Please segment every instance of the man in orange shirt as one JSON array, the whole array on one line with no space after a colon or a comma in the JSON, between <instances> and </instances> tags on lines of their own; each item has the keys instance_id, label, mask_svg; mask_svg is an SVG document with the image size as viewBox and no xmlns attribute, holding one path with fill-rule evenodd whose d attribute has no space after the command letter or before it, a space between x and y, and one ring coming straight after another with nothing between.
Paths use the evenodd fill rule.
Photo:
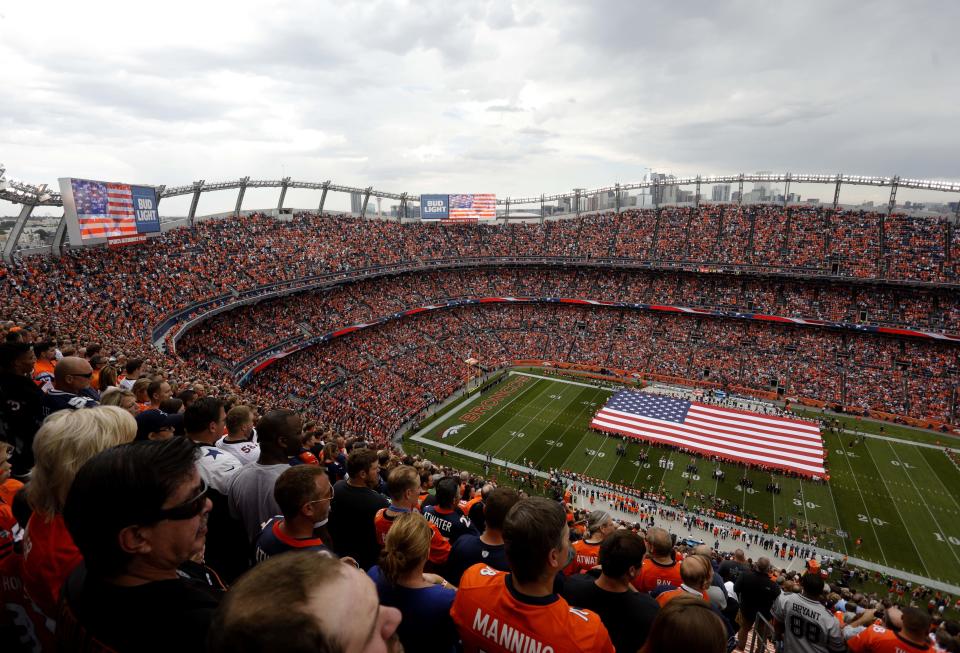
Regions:
<instances>
[{"instance_id":1,"label":"man in orange shirt","mask_svg":"<svg viewBox=\"0 0 960 653\"><path fill-rule=\"evenodd\" d=\"M395 519L401 514L417 510L419 502L418 495L420 487L420 476L413 466L401 465L391 471L387 480L387 489L392 501L389 506L378 511L374 518L374 523L378 545L382 548L385 544L385 539ZM449 557L451 546L448 540L443 537L436 525L427 521L433 532L428 559L435 568L444 565Z\"/></svg>"},{"instance_id":2,"label":"man in orange shirt","mask_svg":"<svg viewBox=\"0 0 960 653\"><path fill-rule=\"evenodd\" d=\"M880 626L871 626L847 641L847 648L853 653L923 653L933 650L929 637L930 627L932 620L930 615L917 607L907 607L902 609L902 616L897 608L891 608L886 615L887 624L899 618L903 621L899 632Z\"/></svg>"},{"instance_id":3,"label":"man in orange shirt","mask_svg":"<svg viewBox=\"0 0 960 653\"><path fill-rule=\"evenodd\" d=\"M680 564L680 571L682 582L677 588L662 592L655 598L661 607L680 594L690 594L698 597L710 604L710 599L706 591L711 585L713 574L712 566L708 558L702 555L688 555Z\"/></svg>"},{"instance_id":4,"label":"man in orange shirt","mask_svg":"<svg viewBox=\"0 0 960 653\"><path fill-rule=\"evenodd\" d=\"M616 530L616 526L609 512L600 510L590 512L587 517L587 537L574 543L574 560L564 569L563 573L568 576L586 572L599 565L599 553L600 545L605 537Z\"/></svg>"},{"instance_id":5,"label":"man in orange shirt","mask_svg":"<svg viewBox=\"0 0 960 653\"><path fill-rule=\"evenodd\" d=\"M503 533L510 572L497 571L481 563L473 566L464 573L451 611L466 653L508 653L520 650L611 653L615 651L607 631L596 613L571 607L563 598L553 592L556 574L569 563L572 552L564 511L559 503L542 497L532 497L518 502L509 512L504 524Z\"/></svg>"},{"instance_id":6,"label":"man in orange shirt","mask_svg":"<svg viewBox=\"0 0 960 653\"><path fill-rule=\"evenodd\" d=\"M634 588L642 592L649 592L662 585L672 585L679 588L683 581L680 574L680 560L673 548L673 543L669 533L664 528L655 527L648 529L646 537L648 552L648 556L643 563L640 574L633 581Z\"/></svg>"},{"instance_id":7,"label":"man in orange shirt","mask_svg":"<svg viewBox=\"0 0 960 653\"><path fill-rule=\"evenodd\" d=\"M54 377L54 372L56 361L56 348L54 342L42 342L34 345L34 350L37 359L33 368L32 377L37 386L45 391L53 387Z\"/></svg>"}]
</instances>

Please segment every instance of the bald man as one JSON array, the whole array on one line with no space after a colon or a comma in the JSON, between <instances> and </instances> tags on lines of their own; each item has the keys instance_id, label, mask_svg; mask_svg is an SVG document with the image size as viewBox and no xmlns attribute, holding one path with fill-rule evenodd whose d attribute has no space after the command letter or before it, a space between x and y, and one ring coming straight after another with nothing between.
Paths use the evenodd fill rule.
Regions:
<instances>
[{"instance_id":1,"label":"bald man","mask_svg":"<svg viewBox=\"0 0 960 653\"><path fill-rule=\"evenodd\" d=\"M93 375L93 369L89 361L83 358L68 356L61 359L55 366L53 387L45 394L43 402L43 417L62 410L73 410L98 406L98 395L91 387L91 379Z\"/></svg>"},{"instance_id":2,"label":"bald man","mask_svg":"<svg viewBox=\"0 0 960 653\"><path fill-rule=\"evenodd\" d=\"M667 585L678 587L683 583L680 573L680 559L674 550L671 536L666 530L658 527L654 527L647 530L646 538L647 556L642 565L641 572L632 581L635 588L642 592L650 592L660 586Z\"/></svg>"},{"instance_id":3,"label":"bald man","mask_svg":"<svg viewBox=\"0 0 960 653\"><path fill-rule=\"evenodd\" d=\"M655 598L661 608L672 599L683 594L690 594L698 597L710 604L710 599L706 592L712 583L713 573L711 562L706 556L698 554L686 556L680 564L680 573L682 582L679 587L662 592Z\"/></svg>"}]
</instances>

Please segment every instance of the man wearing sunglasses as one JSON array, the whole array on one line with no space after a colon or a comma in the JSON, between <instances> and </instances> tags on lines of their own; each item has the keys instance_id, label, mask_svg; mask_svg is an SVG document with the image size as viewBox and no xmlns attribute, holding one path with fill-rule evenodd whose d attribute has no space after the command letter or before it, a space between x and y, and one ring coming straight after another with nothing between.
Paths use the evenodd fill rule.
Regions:
<instances>
[{"instance_id":1,"label":"man wearing sunglasses","mask_svg":"<svg viewBox=\"0 0 960 653\"><path fill-rule=\"evenodd\" d=\"M138 442L108 449L95 456L80 469L69 491L64 510L66 524L85 561L69 578L63 589L56 637L63 650L76 650L77 642L88 636L119 653L127 651L202 652L209 622L223 592L213 583L192 579L180 569L203 553L211 503L195 462L196 446L184 437L167 440Z\"/></svg>"},{"instance_id":2,"label":"man wearing sunglasses","mask_svg":"<svg viewBox=\"0 0 960 653\"><path fill-rule=\"evenodd\" d=\"M45 394L43 402L43 413L44 417L61 410L73 410L98 406L98 401L90 395L93 372L91 364L84 358L69 356L61 359L55 366L53 387Z\"/></svg>"}]
</instances>

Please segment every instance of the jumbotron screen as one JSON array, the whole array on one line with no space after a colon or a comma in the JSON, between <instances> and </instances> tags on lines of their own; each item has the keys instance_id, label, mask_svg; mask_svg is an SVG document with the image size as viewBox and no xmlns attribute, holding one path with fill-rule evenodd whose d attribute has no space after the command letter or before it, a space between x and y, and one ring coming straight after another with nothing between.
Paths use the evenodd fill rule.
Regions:
<instances>
[{"instance_id":1,"label":"jumbotron screen","mask_svg":"<svg viewBox=\"0 0 960 653\"><path fill-rule=\"evenodd\" d=\"M496 194L452 194L448 195L428 194L420 197L420 216L422 221L465 222L492 221L496 220Z\"/></svg>"},{"instance_id":2,"label":"jumbotron screen","mask_svg":"<svg viewBox=\"0 0 960 653\"><path fill-rule=\"evenodd\" d=\"M59 178L59 182L71 245L89 244L93 241L142 240L146 238L146 234L160 232L156 189L149 186L71 178Z\"/></svg>"}]
</instances>

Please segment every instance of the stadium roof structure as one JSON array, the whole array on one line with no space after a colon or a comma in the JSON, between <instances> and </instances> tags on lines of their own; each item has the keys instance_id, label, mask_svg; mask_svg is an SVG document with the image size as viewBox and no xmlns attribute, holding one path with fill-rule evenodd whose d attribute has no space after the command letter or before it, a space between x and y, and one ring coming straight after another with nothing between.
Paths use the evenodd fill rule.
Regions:
<instances>
[{"instance_id":1,"label":"stadium roof structure","mask_svg":"<svg viewBox=\"0 0 960 653\"><path fill-rule=\"evenodd\" d=\"M702 200L701 185L737 184L741 203L744 183L776 183L785 185L783 195L785 204L791 183L829 185L834 187L833 208L838 207L842 186L890 187L887 214L894 212L898 188L960 194L960 182L893 177L835 174L808 174L787 172L774 174L768 173L674 177L653 176L652 180L587 189L574 188L573 192L515 198L509 197L497 199L496 204L505 208L505 219L510 220L510 206L539 204L542 218L544 203L569 201L573 213L579 214L582 199L614 193L615 210L620 211L622 194L634 190L651 189L655 207L660 205L662 195L656 189L687 186L695 187L694 204L698 206ZM329 180L318 182L293 180L290 176L279 179L252 179L248 176L234 180L211 182L201 179L186 185L172 186L156 185L158 199L192 195L186 223L193 226L200 198L203 193L238 190L234 213L240 217L246 188L280 188L277 211L283 211L287 189L292 188L322 191L317 211L323 211L329 191L363 195L360 217L364 218L370 197L399 200L400 204L399 217L407 216L407 202L420 202L420 195L335 184ZM8 263L12 258L23 230L33 210L39 206L63 206L60 193L49 190L46 184L33 185L4 178L4 168L0 164L0 199L22 206L20 214L3 248L3 257ZM52 243L51 252L58 256L66 240L66 222L62 217ZM516 219L529 219L529 212L525 211ZM955 213L960 219L960 200Z\"/></svg>"}]
</instances>

